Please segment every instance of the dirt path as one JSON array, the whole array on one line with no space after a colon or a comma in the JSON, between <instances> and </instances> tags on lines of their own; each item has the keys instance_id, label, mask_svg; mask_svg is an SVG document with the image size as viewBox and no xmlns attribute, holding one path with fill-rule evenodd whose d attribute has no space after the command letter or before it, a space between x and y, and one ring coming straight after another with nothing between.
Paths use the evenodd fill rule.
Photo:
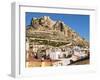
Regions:
<instances>
[{"instance_id":1,"label":"dirt path","mask_svg":"<svg viewBox=\"0 0 100 80\"><path fill-rule=\"evenodd\" d=\"M85 59L85 60L74 62L76 63L69 64L72 65L78 65L89 64L89 62L90 64L89 59Z\"/></svg>"}]
</instances>

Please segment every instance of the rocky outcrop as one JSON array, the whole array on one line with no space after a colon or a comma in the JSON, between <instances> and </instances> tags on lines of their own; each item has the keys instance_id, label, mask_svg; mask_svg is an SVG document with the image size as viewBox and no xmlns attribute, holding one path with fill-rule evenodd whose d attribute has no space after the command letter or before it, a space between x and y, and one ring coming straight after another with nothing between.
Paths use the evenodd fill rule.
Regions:
<instances>
[{"instance_id":1,"label":"rocky outcrop","mask_svg":"<svg viewBox=\"0 0 100 80\"><path fill-rule=\"evenodd\" d=\"M55 40L56 43L59 39L59 43L61 41L65 41L63 42L67 43L67 41L74 44L71 45L85 46L89 46L89 44L86 40L79 36L79 34L77 33L65 24L63 23L65 22L60 21L56 21L52 20L49 16L42 16L44 17L36 18L32 18L31 24L30 27L27 28L26 33L26 37L35 38L49 40L50 41L51 40Z\"/></svg>"}]
</instances>

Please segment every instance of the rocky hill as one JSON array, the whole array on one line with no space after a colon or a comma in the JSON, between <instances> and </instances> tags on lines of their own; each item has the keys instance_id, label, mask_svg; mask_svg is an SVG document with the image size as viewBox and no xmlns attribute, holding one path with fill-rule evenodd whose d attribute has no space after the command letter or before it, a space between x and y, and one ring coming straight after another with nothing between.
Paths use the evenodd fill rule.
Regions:
<instances>
[{"instance_id":1,"label":"rocky hill","mask_svg":"<svg viewBox=\"0 0 100 80\"><path fill-rule=\"evenodd\" d=\"M77 45L80 46L85 47L89 46L89 44L84 38L80 37L78 33L77 33L68 26L66 24L65 25L63 21L56 21L52 20L49 16L42 16L44 17L36 18L32 18L31 23L28 27L26 26L27 27L26 32L26 37L32 42L34 42L38 44L43 44L48 45L46 44L53 46L57 46L55 47L69 44L73 45Z\"/></svg>"}]
</instances>

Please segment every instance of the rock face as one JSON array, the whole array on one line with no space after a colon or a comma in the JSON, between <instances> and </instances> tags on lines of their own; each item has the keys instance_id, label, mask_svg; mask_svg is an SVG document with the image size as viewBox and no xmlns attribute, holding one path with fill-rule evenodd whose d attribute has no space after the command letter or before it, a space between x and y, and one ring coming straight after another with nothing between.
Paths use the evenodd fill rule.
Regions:
<instances>
[{"instance_id":1,"label":"rock face","mask_svg":"<svg viewBox=\"0 0 100 80\"><path fill-rule=\"evenodd\" d=\"M56 43L60 45L58 46L66 45L70 43L73 43L70 45L76 45L84 47L89 47L89 43L84 39L78 35L78 34L65 24L63 23L65 22L59 21L54 21L48 16L44 16L40 18L32 18L31 25L27 28L26 33L26 37L28 37L30 39L35 38L35 40L38 39L44 40L45 42L43 42L44 43L46 43L47 44L46 41L47 41L49 40L50 43L50 41L55 43L51 43L53 44ZM51 45L51 46L53 45L49 44L47 45ZM40 44L42 43L40 40L41 43Z\"/></svg>"},{"instance_id":2,"label":"rock face","mask_svg":"<svg viewBox=\"0 0 100 80\"><path fill-rule=\"evenodd\" d=\"M46 28L49 29L51 29L54 24L54 21L51 20L49 16L44 16L42 17L38 19L39 18L33 18L31 24L33 28L43 30Z\"/></svg>"}]
</instances>

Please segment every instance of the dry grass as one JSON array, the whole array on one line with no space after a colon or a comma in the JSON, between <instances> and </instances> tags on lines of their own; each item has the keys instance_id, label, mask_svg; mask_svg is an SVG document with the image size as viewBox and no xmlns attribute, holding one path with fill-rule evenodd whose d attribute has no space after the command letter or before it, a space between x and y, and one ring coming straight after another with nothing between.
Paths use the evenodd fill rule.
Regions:
<instances>
[{"instance_id":1,"label":"dry grass","mask_svg":"<svg viewBox=\"0 0 100 80\"><path fill-rule=\"evenodd\" d=\"M30 60L32 61L27 61L26 63L26 67L30 67L28 68L33 67L44 67L53 66L51 65L55 62L59 62L57 61L52 61L46 60L42 62L39 60ZM89 64L89 62L90 64L89 59L84 59L86 60L79 61L72 64L69 65L78 65Z\"/></svg>"},{"instance_id":2,"label":"dry grass","mask_svg":"<svg viewBox=\"0 0 100 80\"><path fill-rule=\"evenodd\" d=\"M42 61L44 62L38 61L30 61L26 62L26 67L41 67L45 66L43 67L48 66L52 66L52 63L54 62L48 61Z\"/></svg>"}]
</instances>

